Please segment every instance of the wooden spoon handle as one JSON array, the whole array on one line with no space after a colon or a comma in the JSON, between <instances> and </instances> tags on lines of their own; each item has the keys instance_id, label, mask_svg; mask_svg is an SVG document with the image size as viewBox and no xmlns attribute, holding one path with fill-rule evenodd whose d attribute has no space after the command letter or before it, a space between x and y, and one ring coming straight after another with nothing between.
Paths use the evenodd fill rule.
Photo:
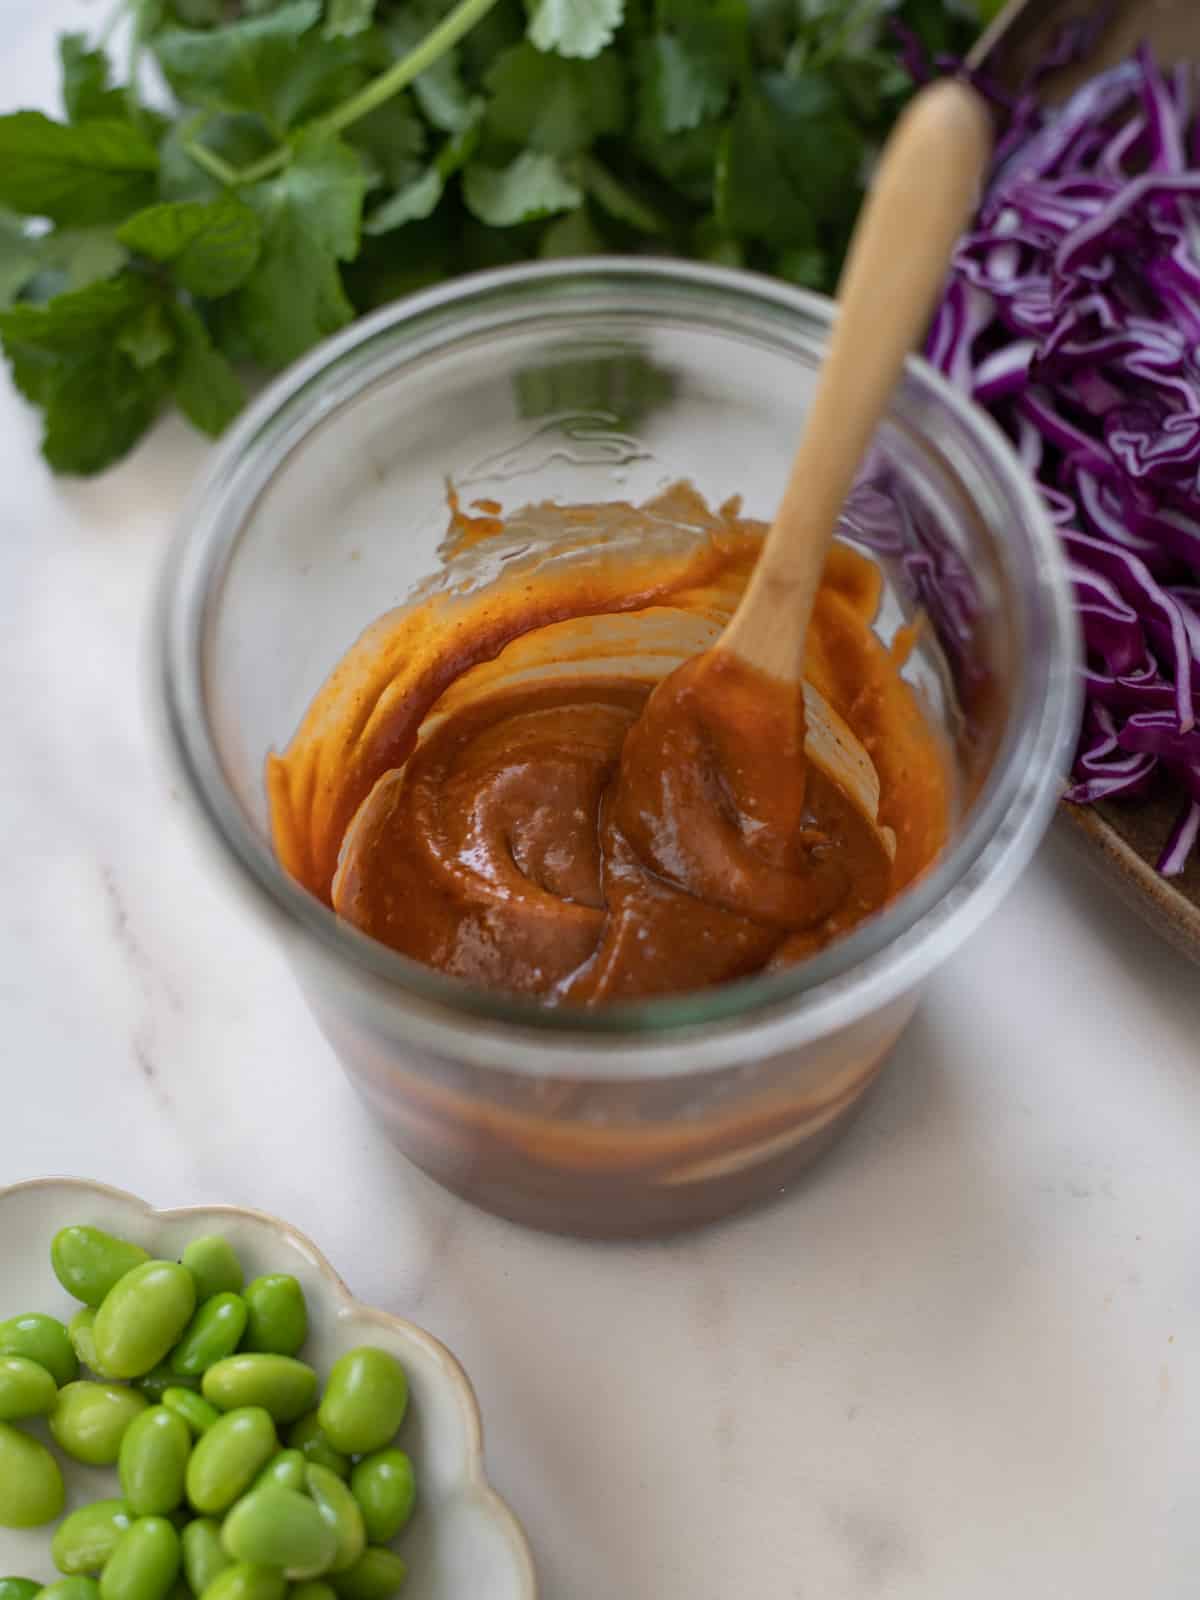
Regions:
<instances>
[{"instance_id":1,"label":"wooden spoon handle","mask_svg":"<svg viewBox=\"0 0 1200 1600\"><path fill-rule=\"evenodd\" d=\"M855 232L839 289L840 308L818 385L782 500L748 587L720 643L770 675L790 681L801 677L804 642L829 542L856 474L902 374L905 360L923 333L943 283L957 241L972 216L993 145L993 122L983 99L965 82L944 79L923 90L911 103L889 141Z\"/></svg>"}]
</instances>

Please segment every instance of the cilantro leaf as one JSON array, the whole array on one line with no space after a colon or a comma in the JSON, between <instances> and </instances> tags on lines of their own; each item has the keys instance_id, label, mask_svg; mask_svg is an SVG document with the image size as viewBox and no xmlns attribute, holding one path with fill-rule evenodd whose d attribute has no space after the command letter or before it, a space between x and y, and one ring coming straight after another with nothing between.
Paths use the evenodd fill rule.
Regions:
<instances>
[{"instance_id":1,"label":"cilantro leaf","mask_svg":"<svg viewBox=\"0 0 1200 1600\"><path fill-rule=\"evenodd\" d=\"M755 91L743 97L724 138L716 173L716 213L722 229L732 236L755 239L779 246L814 247L819 241L823 225L839 224L845 212L852 214L858 198L859 174L866 155L866 143L842 111L835 92L825 79L812 74L796 77L780 73L763 74Z\"/></svg>"},{"instance_id":2,"label":"cilantro leaf","mask_svg":"<svg viewBox=\"0 0 1200 1600\"><path fill-rule=\"evenodd\" d=\"M238 316L255 357L269 367L285 366L320 340L352 320L353 310L340 279L339 262L353 259L359 247L362 205L368 181L355 151L331 135L314 130L297 138L292 162L279 177L250 189L245 198L258 214L262 229L262 251L256 268L238 292Z\"/></svg>"},{"instance_id":3,"label":"cilantro leaf","mask_svg":"<svg viewBox=\"0 0 1200 1600\"><path fill-rule=\"evenodd\" d=\"M326 39L352 36L366 31L372 24L376 7L376 0L328 0L327 15L324 32Z\"/></svg>"},{"instance_id":4,"label":"cilantro leaf","mask_svg":"<svg viewBox=\"0 0 1200 1600\"><path fill-rule=\"evenodd\" d=\"M215 298L232 292L248 277L260 256L261 230L256 212L235 197L230 196L211 202L162 203L135 214L117 233L121 244L158 262L172 264L177 283L194 295Z\"/></svg>"},{"instance_id":5,"label":"cilantro leaf","mask_svg":"<svg viewBox=\"0 0 1200 1600\"><path fill-rule=\"evenodd\" d=\"M693 128L723 113L734 85L748 66L749 20L745 0L657 0L658 30L649 42L643 60L643 91L650 103L642 109L652 117L658 130L665 135Z\"/></svg>"},{"instance_id":6,"label":"cilantro leaf","mask_svg":"<svg viewBox=\"0 0 1200 1600\"><path fill-rule=\"evenodd\" d=\"M60 36L58 43L64 110L71 123L104 118L124 119L127 114L127 101L124 91L110 86L110 64L103 49L90 49L85 34L67 33Z\"/></svg>"},{"instance_id":7,"label":"cilantro leaf","mask_svg":"<svg viewBox=\"0 0 1200 1600\"><path fill-rule=\"evenodd\" d=\"M180 408L194 425L211 436L218 436L237 415L245 401L245 392L232 366L216 348L202 320L192 308L176 303L170 309L178 344L178 357L174 374L175 396Z\"/></svg>"},{"instance_id":8,"label":"cilantro leaf","mask_svg":"<svg viewBox=\"0 0 1200 1600\"><path fill-rule=\"evenodd\" d=\"M11 305L40 269L41 259L36 241L27 235L19 219L0 211L0 308Z\"/></svg>"},{"instance_id":9,"label":"cilantro leaf","mask_svg":"<svg viewBox=\"0 0 1200 1600\"><path fill-rule=\"evenodd\" d=\"M605 51L589 60L567 60L560 56L544 54L526 41L499 56L484 79L491 96L487 111L487 129L498 138L550 155L569 156L587 148L598 136L620 133L626 120L625 85L621 61L613 51Z\"/></svg>"},{"instance_id":10,"label":"cilantro leaf","mask_svg":"<svg viewBox=\"0 0 1200 1600\"><path fill-rule=\"evenodd\" d=\"M58 123L36 111L19 111L0 118L0 204L25 215L46 217L57 222L80 225L117 221L153 197L157 152L144 134L127 122L99 120L75 126Z\"/></svg>"},{"instance_id":11,"label":"cilantro leaf","mask_svg":"<svg viewBox=\"0 0 1200 1600\"><path fill-rule=\"evenodd\" d=\"M421 170L421 158L425 150L426 132L407 95L399 95L358 122L344 136L367 160L373 176L393 187L407 185Z\"/></svg>"},{"instance_id":12,"label":"cilantro leaf","mask_svg":"<svg viewBox=\"0 0 1200 1600\"><path fill-rule=\"evenodd\" d=\"M321 19L321 0L291 0L262 16L252 16L216 28L196 29L170 27L156 35L152 49L172 91L185 103L221 111L255 113L276 131L287 126L282 102L288 90L288 79L296 64L301 39Z\"/></svg>"},{"instance_id":13,"label":"cilantro leaf","mask_svg":"<svg viewBox=\"0 0 1200 1600\"><path fill-rule=\"evenodd\" d=\"M611 43L624 16L624 0L527 0L530 16L527 36L539 50L556 52L567 57L591 58L597 55Z\"/></svg>"},{"instance_id":14,"label":"cilantro leaf","mask_svg":"<svg viewBox=\"0 0 1200 1600\"><path fill-rule=\"evenodd\" d=\"M467 163L479 142L480 131L477 123L465 128L446 141L432 165L412 178L371 214L365 223L364 232L373 236L384 234L410 222L423 220L431 216L441 200L447 180Z\"/></svg>"},{"instance_id":15,"label":"cilantro leaf","mask_svg":"<svg viewBox=\"0 0 1200 1600\"><path fill-rule=\"evenodd\" d=\"M504 168L497 168L479 163L469 164L464 172L463 193L468 209L481 221L495 228L506 228L577 208L583 201L583 191L564 171L556 159L548 155L525 151Z\"/></svg>"}]
</instances>

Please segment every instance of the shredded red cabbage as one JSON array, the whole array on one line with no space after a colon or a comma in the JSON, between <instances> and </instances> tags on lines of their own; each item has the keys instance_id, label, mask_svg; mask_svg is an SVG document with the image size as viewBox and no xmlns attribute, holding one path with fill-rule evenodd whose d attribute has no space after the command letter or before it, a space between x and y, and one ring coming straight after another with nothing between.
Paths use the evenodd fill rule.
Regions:
<instances>
[{"instance_id":1,"label":"shredded red cabbage","mask_svg":"<svg viewBox=\"0 0 1200 1600\"><path fill-rule=\"evenodd\" d=\"M1061 108L1048 112L1030 91L1015 99L977 224L963 240L926 348L929 359L997 417L1042 488L1071 565L1086 649L1086 709L1068 799L1078 804L1142 796L1164 773L1182 786L1188 799L1158 864L1164 875L1181 873L1200 836L1200 733L1195 712L1200 680L1200 169L1200 133L1194 68L1163 72L1146 51L1092 80Z\"/></svg>"}]
</instances>

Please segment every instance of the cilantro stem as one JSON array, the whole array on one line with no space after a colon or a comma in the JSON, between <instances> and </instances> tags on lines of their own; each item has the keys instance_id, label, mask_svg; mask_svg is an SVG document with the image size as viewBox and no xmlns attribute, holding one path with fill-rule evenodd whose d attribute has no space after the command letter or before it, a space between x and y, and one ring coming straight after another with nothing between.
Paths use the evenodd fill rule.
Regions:
<instances>
[{"instance_id":1,"label":"cilantro stem","mask_svg":"<svg viewBox=\"0 0 1200 1600\"><path fill-rule=\"evenodd\" d=\"M592 156L584 154L577 159L575 166L578 180L610 214L650 234L662 236L670 233L670 225L661 215L637 196Z\"/></svg>"},{"instance_id":2,"label":"cilantro stem","mask_svg":"<svg viewBox=\"0 0 1200 1600\"><path fill-rule=\"evenodd\" d=\"M229 187L234 187L241 181L242 175L222 158L202 144L197 138L185 142L184 148L191 159L219 182Z\"/></svg>"},{"instance_id":3,"label":"cilantro stem","mask_svg":"<svg viewBox=\"0 0 1200 1600\"><path fill-rule=\"evenodd\" d=\"M461 0L460 4L412 50L362 89L331 112L316 120L314 127L332 133L339 133L384 104L432 66L493 8L498 0ZM271 176L286 165L290 155L290 146L283 146L232 175L239 184L251 184Z\"/></svg>"}]
</instances>

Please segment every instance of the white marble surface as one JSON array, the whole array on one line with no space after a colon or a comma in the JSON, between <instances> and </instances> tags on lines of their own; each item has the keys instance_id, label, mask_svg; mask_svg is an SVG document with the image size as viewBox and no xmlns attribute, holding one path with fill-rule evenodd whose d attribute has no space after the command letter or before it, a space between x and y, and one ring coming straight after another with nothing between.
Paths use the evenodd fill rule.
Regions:
<instances>
[{"instance_id":1,"label":"white marble surface","mask_svg":"<svg viewBox=\"0 0 1200 1600\"><path fill-rule=\"evenodd\" d=\"M453 1346L475 1379L487 1419L493 1477L529 1527L548 1600L863 1600L1193 1597L1200 1568L1200 1239L1196 1204L1200 1117L1200 991L1195 972L1133 925L1059 840L1050 844L1001 913L941 974L881 1090L846 1142L783 1204L682 1243L631 1248L583 1246L523 1233L466 1209L402 1163L371 1125L306 1014L267 933L215 882L148 750L143 649L148 597L169 526L205 446L167 423L127 466L91 486L52 483L36 459L33 422L4 386L0 398L0 826L5 868L0 910L0 1182L57 1172L110 1180L161 1204L230 1200L278 1212L312 1235L361 1297L416 1318ZM97 19L100 7L67 0L4 0L0 104L51 103L54 27Z\"/></svg>"}]
</instances>

